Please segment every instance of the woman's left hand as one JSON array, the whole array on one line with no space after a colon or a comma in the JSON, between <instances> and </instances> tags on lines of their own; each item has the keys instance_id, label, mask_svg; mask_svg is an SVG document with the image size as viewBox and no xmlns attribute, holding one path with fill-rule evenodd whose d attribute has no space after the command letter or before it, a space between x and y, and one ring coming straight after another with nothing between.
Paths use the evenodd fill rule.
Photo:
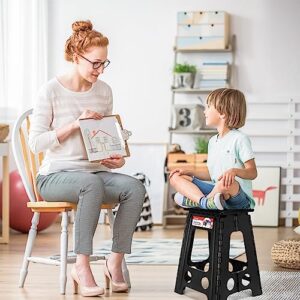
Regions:
<instances>
[{"instance_id":1,"label":"woman's left hand","mask_svg":"<svg viewBox=\"0 0 300 300\"><path fill-rule=\"evenodd\" d=\"M125 159L120 155L113 155L109 158L105 159L104 158L101 162L102 165L110 169L114 169L121 168L125 163Z\"/></svg>"}]
</instances>

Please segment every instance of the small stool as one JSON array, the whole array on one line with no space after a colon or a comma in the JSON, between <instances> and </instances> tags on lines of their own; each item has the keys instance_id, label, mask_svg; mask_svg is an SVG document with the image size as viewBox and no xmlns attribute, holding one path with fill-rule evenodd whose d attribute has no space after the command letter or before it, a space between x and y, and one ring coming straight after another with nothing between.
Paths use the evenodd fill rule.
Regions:
<instances>
[{"instance_id":1,"label":"small stool","mask_svg":"<svg viewBox=\"0 0 300 300\"><path fill-rule=\"evenodd\" d=\"M226 299L231 294L247 289L251 289L253 296L261 295L262 291L259 271L252 227L250 215L248 213L254 210L230 210L218 211L195 209L189 209L184 234L181 251L176 281L175 292L179 294L183 294L185 288L188 287L205 294L209 300L221 300ZM195 232L196 228L208 230L209 253L209 257L202 261L192 261L191 257ZM247 262L244 262L229 258L230 242L231 232L240 231L243 233Z\"/></svg>"}]
</instances>

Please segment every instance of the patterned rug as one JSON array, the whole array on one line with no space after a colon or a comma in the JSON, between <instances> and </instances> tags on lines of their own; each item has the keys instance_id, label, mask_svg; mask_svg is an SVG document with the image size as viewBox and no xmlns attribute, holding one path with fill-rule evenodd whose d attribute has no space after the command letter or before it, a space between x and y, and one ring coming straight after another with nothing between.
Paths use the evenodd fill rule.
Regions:
<instances>
[{"instance_id":1,"label":"patterned rug","mask_svg":"<svg viewBox=\"0 0 300 300\"><path fill-rule=\"evenodd\" d=\"M132 245L132 253L126 256L126 260L127 264L147 264L158 265L162 264L171 265L178 265L181 248L182 240L178 239L134 239ZM208 256L209 252L208 243L207 239L195 239L192 254L192 260L199 261L205 260ZM95 261L105 259L111 252L112 240L105 240L101 242L101 247L94 250L90 258L91 261ZM230 244L230 258L235 258L245 253L244 244L242 240L232 240ZM68 262L75 262L76 256L73 251L68 251ZM53 255L48 258L56 260L60 260L60 255Z\"/></svg>"},{"instance_id":2,"label":"patterned rug","mask_svg":"<svg viewBox=\"0 0 300 300\"><path fill-rule=\"evenodd\" d=\"M260 271L262 285L263 295L255 297L251 297L251 290L246 290L242 292L234 294L228 297L228 300L274 300L300 300L300 272L278 272Z\"/></svg>"},{"instance_id":3,"label":"patterned rug","mask_svg":"<svg viewBox=\"0 0 300 300\"><path fill-rule=\"evenodd\" d=\"M179 260L180 252L181 248L182 240L178 239L134 239L132 246L132 253L126 256L126 262L129 264L160 264L177 265ZM192 259L197 261L203 260L207 258L209 252L208 243L206 239L195 239L193 248ZM243 241L237 240L231 240L230 257L235 258L239 256L245 252L244 245ZM103 241L101 247L93 251L95 255L108 255L111 251L111 241Z\"/></svg>"}]
</instances>

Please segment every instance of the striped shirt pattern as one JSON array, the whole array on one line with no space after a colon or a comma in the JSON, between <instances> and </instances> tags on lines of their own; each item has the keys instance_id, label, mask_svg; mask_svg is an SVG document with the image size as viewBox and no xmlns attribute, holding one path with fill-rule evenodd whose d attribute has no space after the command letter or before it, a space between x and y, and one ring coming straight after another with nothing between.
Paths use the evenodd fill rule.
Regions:
<instances>
[{"instance_id":1,"label":"striped shirt pattern","mask_svg":"<svg viewBox=\"0 0 300 300\"><path fill-rule=\"evenodd\" d=\"M82 92L75 92L65 88L55 77L40 88L38 93L31 120L31 127L29 135L29 145L31 150L35 153L44 152L45 156L38 173L41 175L45 175L62 171L80 171L87 172L106 171L110 170L98 163L93 163L88 161L86 152L81 134L79 129L61 143L58 141L55 130L73 122L87 109L97 112L103 115L108 115L112 114L113 100L111 87L101 80L97 80L88 91Z\"/></svg>"}]
</instances>

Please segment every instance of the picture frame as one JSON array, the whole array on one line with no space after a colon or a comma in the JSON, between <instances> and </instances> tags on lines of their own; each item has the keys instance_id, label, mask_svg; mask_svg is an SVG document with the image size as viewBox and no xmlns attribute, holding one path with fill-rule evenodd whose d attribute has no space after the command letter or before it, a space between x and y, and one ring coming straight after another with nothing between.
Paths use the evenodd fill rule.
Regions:
<instances>
[{"instance_id":1,"label":"picture frame","mask_svg":"<svg viewBox=\"0 0 300 300\"><path fill-rule=\"evenodd\" d=\"M252 225L255 226L278 227L279 223L280 194L281 178L281 168L278 166L272 167L262 166L258 166L257 169L258 176L253 182L253 197L255 201L255 206L254 211L255 212L251 213Z\"/></svg>"}]
</instances>

